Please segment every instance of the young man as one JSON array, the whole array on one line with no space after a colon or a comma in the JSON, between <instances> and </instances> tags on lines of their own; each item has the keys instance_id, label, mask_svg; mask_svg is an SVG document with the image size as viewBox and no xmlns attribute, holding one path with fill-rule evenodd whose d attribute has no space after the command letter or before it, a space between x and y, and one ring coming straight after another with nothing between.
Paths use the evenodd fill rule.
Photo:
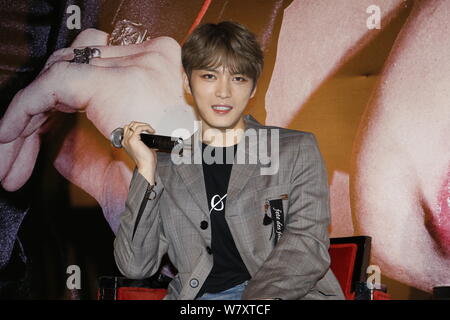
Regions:
<instances>
[{"instance_id":1,"label":"young man","mask_svg":"<svg viewBox=\"0 0 450 320\"><path fill-rule=\"evenodd\" d=\"M224 22L217 24L207 24L195 29L182 48L185 90L192 95L202 127L188 141L183 158L194 161L174 161L175 156L156 152L146 147L140 140L139 134L144 130L154 133L153 127L145 123L133 122L125 126L123 145L136 164L124 212L114 245L115 258L120 271L129 278L145 278L157 273L163 254L167 254L179 272L170 284L167 299L339 299L344 297L336 279L329 268L328 240L329 208L327 176L315 138L311 133L263 126L250 116L242 115L249 100L255 93L257 81L263 66L263 53L253 34L237 23ZM238 161L261 153L267 147L271 152L270 161ZM200 162L196 161L197 154L203 155ZM274 166L276 170L267 170L267 165ZM267 145L266 133L271 143Z\"/></svg>"}]
</instances>

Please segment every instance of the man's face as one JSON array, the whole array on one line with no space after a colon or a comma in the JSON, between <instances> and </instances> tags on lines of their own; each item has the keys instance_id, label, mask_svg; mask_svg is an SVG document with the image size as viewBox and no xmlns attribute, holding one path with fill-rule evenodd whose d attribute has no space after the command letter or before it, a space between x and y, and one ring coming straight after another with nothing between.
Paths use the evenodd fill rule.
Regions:
<instances>
[{"instance_id":1,"label":"man's face","mask_svg":"<svg viewBox=\"0 0 450 320\"><path fill-rule=\"evenodd\" d=\"M190 83L186 74L184 74L184 86L186 91L192 95L197 106L198 112L202 122L203 129L215 128L220 130L233 129L244 129L245 125L243 119L242 114L248 103L249 99L254 96L256 89L253 89L253 81L250 77L240 74L230 74L227 68L221 67L213 70L193 70L191 76Z\"/></svg>"}]
</instances>

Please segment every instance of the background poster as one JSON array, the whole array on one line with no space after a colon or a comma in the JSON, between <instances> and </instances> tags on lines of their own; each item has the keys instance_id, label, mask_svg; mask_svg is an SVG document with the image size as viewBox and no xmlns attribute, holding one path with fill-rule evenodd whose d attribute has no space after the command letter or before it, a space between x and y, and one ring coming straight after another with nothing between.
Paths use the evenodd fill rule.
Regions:
<instances>
[{"instance_id":1,"label":"background poster","mask_svg":"<svg viewBox=\"0 0 450 320\"><path fill-rule=\"evenodd\" d=\"M444 40L450 29L450 0L407 1L401 0L179 0L98 1L2 0L0 12L1 57L0 62L1 105L0 136L0 231L0 297L63 298L93 299L96 295L97 276L118 274L112 254L112 244L126 196L132 165L122 151L112 149L107 138L111 129L133 120L148 121L163 133L191 117L187 108L173 116L175 108L163 104L165 97L154 97L147 109L134 105L139 99L139 90L124 80L120 85L104 77L95 89L102 90L105 104L77 110L61 106L37 115L33 112L33 97L25 110L12 104L20 90L35 83L49 56L57 49L69 47L76 38L78 45L95 40L77 37L83 29L94 28L111 33L120 21L127 20L140 24L148 38L171 37L181 44L197 23L232 20L242 23L257 34L265 53L265 69L247 111L261 123L314 132L327 165L331 196L332 223L329 236L371 235L372 239L372 263L380 266L383 282L394 299L428 299L433 286L450 284L450 203L450 102L448 85L450 81L449 42ZM78 265L81 271L81 290L67 290L67 266ZM83 77L72 79L61 72L61 83L68 83L68 91L83 83ZM155 87L172 75L168 72L152 80ZM169 40L167 55L172 58L176 48ZM177 93L179 88L171 88L166 94Z\"/></svg>"}]
</instances>

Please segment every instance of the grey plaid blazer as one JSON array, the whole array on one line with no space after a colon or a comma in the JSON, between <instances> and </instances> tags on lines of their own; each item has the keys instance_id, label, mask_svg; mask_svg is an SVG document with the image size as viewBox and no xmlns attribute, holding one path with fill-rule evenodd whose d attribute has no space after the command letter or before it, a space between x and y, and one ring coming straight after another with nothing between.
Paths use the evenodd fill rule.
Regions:
<instances>
[{"instance_id":1,"label":"grey plaid blazer","mask_svg":"<svg viewBox=\"0 0 450 320\"><path fill-rule=\"evenodd\" d=\"M339 283L330 269L328 226L330 221L327 175L314 134L281 128L264 126L258 123L253 117L245 115L246 132L258 132L262 129L279 129L279 170L274 174L262 176L260 169L265 166L261 162L233 165L227 194L225 211L226 219L238 250L252 278L244 291L243 299L279 298L284 299L344 299ZM167 253L178 273L169 285L167 299L194 299L213 266L213 257L211 253L211 228L201 229L201 221L207 221L210 226L209 212L202 168L202 164L175 164L170 154L158 153L156 185L153 190L157 193L149 197L147 180L135 170L131 182L125 209L121 217L121 223L114 242L114 256L119 269L127 278L138 279L149 277L157 272L163 255ZM285 230L277 244L271 240L272 224L263 225L265 199L277 199L286 194L282 201L285 214ZM194 133L188 142L185 156L193 158ZM250 156L252 143L246 143L245 154ZM142 215L138 222L136 217L141 209Z\"/></svg>"}]
</instances>

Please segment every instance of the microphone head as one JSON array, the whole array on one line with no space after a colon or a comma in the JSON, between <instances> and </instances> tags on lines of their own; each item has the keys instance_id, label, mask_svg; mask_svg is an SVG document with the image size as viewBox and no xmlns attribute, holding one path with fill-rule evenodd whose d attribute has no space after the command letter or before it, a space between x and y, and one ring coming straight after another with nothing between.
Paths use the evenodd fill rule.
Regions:
<instances>
[{"instance_id":1,"label":"microphone head","mask_svg":"<svg viewBox=\"0 0 450 320\"><path fill-rule=\"evenodd\" d=\"M110 140L113 146L117 148L122 148L122 141L124 132L123 128L120 127L113 130L110 135Z\"/></svg>"}]
</instances>

